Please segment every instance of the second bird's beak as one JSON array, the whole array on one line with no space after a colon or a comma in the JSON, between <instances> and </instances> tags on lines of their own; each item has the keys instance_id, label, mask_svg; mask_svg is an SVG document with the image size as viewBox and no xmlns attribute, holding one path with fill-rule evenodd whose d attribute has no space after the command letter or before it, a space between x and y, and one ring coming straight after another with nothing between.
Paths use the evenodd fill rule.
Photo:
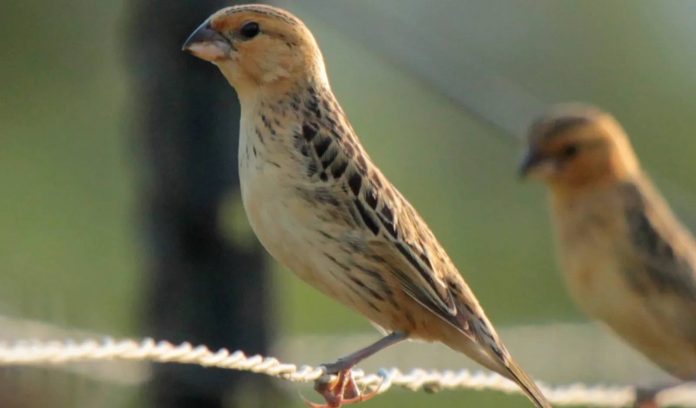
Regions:
<instances>
[{"instance_id":1,"label":"second bird's beak","mask_svg":"<svg viewBox=\"0 0 696 408\"><path fill-rule=\"evenodd\" d=\"M534 149L529 149L526 153L520 164L518 172L519 177L523 179L533 175L537 175L543 176L552 172L556 166L553 160L546 157L540 152Z\"/></svg>"},{"instance_id":2,"label":"second bird's beak","mask_svg":"<svg viewBox=\"0 0 696 408\"><path fill-rule=\"evenodd\" d=\"M213 62L229 58L229 54L233 48L231 43L222 35L217 31L211 27L209 19L203 23L190 35L182 46L182 50L190 53L197 57L207 61Z\"/></svg>"}]
</instances>

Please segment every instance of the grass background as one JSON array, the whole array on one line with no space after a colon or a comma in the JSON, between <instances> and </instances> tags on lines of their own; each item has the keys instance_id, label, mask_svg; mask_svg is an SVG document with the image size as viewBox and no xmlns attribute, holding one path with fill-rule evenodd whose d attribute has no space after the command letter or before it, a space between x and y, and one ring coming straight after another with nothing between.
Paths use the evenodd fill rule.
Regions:
<instances>
[{"instance_id":1,"label":"grass background","mask_svg":"<svg viewBox=\"0 0 696 408\"><path fill-rule=\"evenodd\" d=\"M0 314L37 320L119 336L147 336L139 323L145 249L140 233L141 213L137 199L139 151L130 133L131 106L123 31L129 17L122 2L7 0L0 7L0 35L6 48L0 63ZM542 187L517 182L514 171L522 148L513 140L473 116L392 61L385 60L328 23L312 17L311 9L301 2L290 7L307 20L323 48L334 89L373 159L420 211L470 283L496 325L535 324L583 319L567 298L554 262ZM688 2L666 2L661 7L645 0L629 3L586 3L596 14L572 14L578 2L513 5L497 2L448 3L454 12L462 12L461 24L479 35L465 39L476 46L482 59L535 94L552 101L575 99L595 102L617 113L631 134L642 161L689 225L696 226L695 200L696 102L693 97L696 64ZM370 331L369 323L302 285L284 269L275 274L281 335ZM393 392L365 406L412 407L428 404L510 407L526 406L522 398L469 392L431 395ZM116 406L141 406L135 390L122 391L88 383L62 391L80 393L98 386L106 402ZM539 26L539 14L577 20L576 25ZM418 17L416 2L402 5Z\"/></svg>"}]
</instances>

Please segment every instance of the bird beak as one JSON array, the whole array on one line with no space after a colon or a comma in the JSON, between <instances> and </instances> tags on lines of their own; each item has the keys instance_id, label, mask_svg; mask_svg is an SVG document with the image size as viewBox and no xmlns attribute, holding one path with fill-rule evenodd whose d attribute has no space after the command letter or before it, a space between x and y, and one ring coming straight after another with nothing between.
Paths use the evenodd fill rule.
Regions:
<instances>
[{"instance_id":1,"label":"bird beak","mask_svg":"<svg viewBox=\"0 0 696 408\"><path fill-rule=\"evenodd\" d=\"M231 43L217 31L210 26L210 19L208 19L195 30L186 40L182 47L182 51L188 52L201 59L212 62L229 58L229 53L233 48Z\"/></svg>"},{"instance_id":2,"label":"bird beak","mask_svg":"<svg viewBox=\"0 0 696 408\"><path fill-rule=\"evenodd\" d=\"M537 150L533 149L529 149L520 164L518 172L520 178L523 179L533 176L542 178L550 175L555 171L556 165L554 160L545 156Z\"/></svg>"}]
</instances>

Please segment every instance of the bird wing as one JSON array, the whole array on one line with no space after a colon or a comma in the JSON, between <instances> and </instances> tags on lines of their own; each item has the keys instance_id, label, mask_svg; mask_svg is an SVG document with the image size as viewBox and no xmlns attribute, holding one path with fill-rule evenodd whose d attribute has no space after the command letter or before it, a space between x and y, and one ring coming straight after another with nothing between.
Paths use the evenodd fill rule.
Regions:
<instances>
[{"instance_id":1,"label":"bird wing","mask_svg":"<svg viewBox=\"0 0 696 408\"><path fill-rule=\"evenodd\" d=\"M379 246L384 256L401 267L390 269L402 286L404 291L438 316L453 324L460 325L453 320L458 313L453 294L443 278L443 271L438 269L435 263L446 264L458 274L426 225L407 202L370 161L368 156L358 141L349 125L337 111L322 108L326 105L312 101L309 118L297 132L295 142L297 150L307 163L307 174L317 185L333 185L336 192L347 205L356 226L362 230L362 235L373 245ZM434 248L439 253L431 253Z\"/></svg>"},{"instance_id":2,"label":"bird wing","mask_svg":"<svg viewBox=\"0 0 696 408\"><path fill-rule=\"evenodd\" d=\"M696 241L674 216L668 206L650 185L631 184L625 187L626 195L626 218L634 257L637 261L639 273L633 271L628 276L636 288L652 295L669 296L676 308L664 309L665 302L651 302L656 312L669 314L678 318L683 323L674 325L685 332L687 336L696 342Z\"/></svg>"},{"instance_id":3,"label":"bird wing","mask_svg":"<svg viewBox=\"0 0 696 408\"><path fill-rule=\"evenodd\" d=\"M391 271L401 285L405 292L439 317L453 324L461 330L463 325L456 318L459 312L453 291L452 283L448 282L447 276L440 267L448 262L453 267L427 226L420 218L415 211L375 168L364 181L365 185L363 191L354 199L354 206L361 220L366 221L365 225L377 224L378 228L368 228L374 236L371 240L374 245L378 245L382 254L392 265ZM455 268L454 273L459 277Z\"/></svg>"}]
</instances>

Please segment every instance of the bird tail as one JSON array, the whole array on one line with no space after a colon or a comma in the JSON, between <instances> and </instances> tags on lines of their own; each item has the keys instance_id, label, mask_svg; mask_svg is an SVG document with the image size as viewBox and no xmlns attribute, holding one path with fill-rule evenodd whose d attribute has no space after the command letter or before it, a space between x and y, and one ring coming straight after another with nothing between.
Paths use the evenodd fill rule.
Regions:
<instances>
[{"instance_id":1,"label":"bird tail","mask_svg":"<svg viewBox=\"0 0 696 408\"><path fill-rule=\"evenodd\" d=\"M477 313L467 310L468 314L461 313L456 316L460 321L458 325L454 325L457 330L455 334L445 336L441 341L450 347L465 354L483 366L503 376L516 383L537 408L553 408L534 381L512 357L498 337L494 329L481 310Z\"/></svg>"},{"instance_id":2,"label":"bird tail","mask_svg":"<svg viewBox=\"0 0 696 408\"><path fill-rule=\"evenodd\" d=\"M445 340L445 343L452 348L465 354L483 366L503 376L516 383L537 408L552 408L552 406L538 387L532 378L523 370L499 341L490 337L485 338L496 341L491 342L487 341L471 341L471 337L461 336L454 336ZM486 343L488 346L481 345Z\"/></svg>"},{"instance_id":3,"label":"bird tail","mask_svg":"<svg viewBox=\"0 0 696 408\"><path fill-rule=\"evenodd\" d=\"M552 406L538 387L534 381L517 363L512 357L508 357L505 366L507 372L500 372L505 376L519 385L525 393L528 398L534 403L537 408L552 408Z\"/></svg>"}]
</instances>

